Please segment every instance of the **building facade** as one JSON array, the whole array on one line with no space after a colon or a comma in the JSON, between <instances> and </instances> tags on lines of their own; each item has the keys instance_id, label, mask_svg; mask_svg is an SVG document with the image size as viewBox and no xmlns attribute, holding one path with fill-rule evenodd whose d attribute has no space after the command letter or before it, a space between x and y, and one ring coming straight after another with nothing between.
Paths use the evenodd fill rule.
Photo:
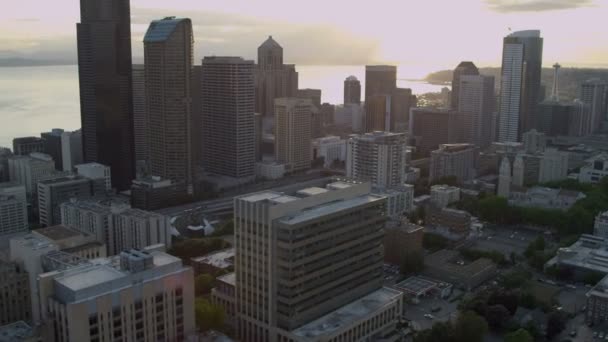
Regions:
<instances>
[{"instance_id":1,"label":"building facade","mask_svg":"<svg viewBox=\"0 0 608 342\"><path fill-rule=\"evenodd\" d=\"M32 153L44 153L45 149L44 139L36 137L22 137L18 138L13 138L13 155L19 155L26 156Z\"/></svg>"},{"instance_id":2,"label":"building facade","mask_svg":"<svg viewBox=\"0 0 608 342\"><path fill-rule=\"evenodd\" d=\"M350 76L345 79L344 84L344 97L343 104L361 104L361 84L359 80L354 76Z\"/></svg>"},{"instance_id":3,"label":"building facade","mask_svg":"<svg viewBox=\"0 0 608 342\"><path fill-rule=\"evenodd\" d=\"M460 106L460 95L461 81L463 76L479 76L479 71L473 62L467 61L463 61L453 70L452 85L450 95L449 109L459 110Z\"/></svg>"},{"instance_id":4,"label":"building facade","mask_svg":"<svg viewBox=\"0 0 608 342\"><path fill-rule=\"evenodd\" d=\"M20 232L24 232L28 230L28 222L27 199L25 186L15 183L8 182L4 183L0 183L0 236Z\"/></svg>"},{"instance_id":5,"label":"building facade","mask_svg":"<svg viewBox=\"0 0 608 342\"><path fill-rule=\"evenodd\" d=\"M0 326L12 323L18 321L30 321L32 317L31 314L31 307L29 285L29 277L27 272L18 263L0 261Z\"/></svg>"},{"instance_id":6,"label":"building facade","mask_svg":"<svg viewBox=\"0 0 608 342\"><path fill-rule=\"evenodd\" d=\"M93 197L92 180L82 177L67 176L69 177L62 177L39 181L37 194L38 198L38 210L39 222L42 227L56 225L61 223L61 216L60 205L72 199L83 199Z\"/></svg>"},{"instance_id":7,"label":"building facade","mask_svg":"<svg viewBox=\"0 0 608 342\"><path fill-rule=\"evenodd\" d=\"M8 162L9 172L9 177L11 181L21 184L25 186L28 199L37 192L37 182L52 175L55 171L55 164L52 158L48 155L40 153L33 153L28 156L17 156L9 158Z\"/></svg>"},{"instance_id":8,"label":"building facade","mask_svg":"<svg viewBox=\"0 0 608 342\"><path fill-rule=\"evenodd\" d=\"M312 102L310 99L292 98L281 98L275 100L275 160L280 163L286 164L286 172L294 172L304 170L310 168L312 152L311 115Z\"/></svg>"},{"instance_id":9,"label":"building facade","mask_svg":"<svg viewBox=\"0 0 608 342\"><path fill-rule=\"evenodd\" d=\"M608 101L608 83L599 79L591 79L582 83L580 87L580 100L586 105L589 112L589 117L588 130L591 134L597 132L601 127L602 122L607 119Z\"/></svg>"},{"instance_id":10,"label":"building facade","mask_svg":"<svg viewBox=\"0 0 608 342\"><path fill-rule=\"evenodd\" d=\"M472 75L463 75L459 77L460 84L458 89L459 93L457 98L452 97L452 102L458 103L458 107L454 108L464 115L466 141L482 148L489 146L492 142L492 115L495 109L494 76Z\"/></svg>"},{"instance_id":11,"label":"building facade","mask_svg":"<svg viewBox=\"0 0 608 342\"><path fill-rule=\"evenodd\" d=\"M440 179L444 177L453 176L460 182L469 181L476 177L479 157L479 148L471 144L442 144L439 148L431 153L431 157L429 173L429 180L432 182Z\"/></svg>"}]
</instances>

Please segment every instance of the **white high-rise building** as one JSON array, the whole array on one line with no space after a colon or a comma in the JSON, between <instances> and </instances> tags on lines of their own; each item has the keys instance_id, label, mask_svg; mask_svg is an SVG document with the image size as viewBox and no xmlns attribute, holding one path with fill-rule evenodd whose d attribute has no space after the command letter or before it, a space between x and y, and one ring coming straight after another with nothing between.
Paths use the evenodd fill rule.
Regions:
<instances>
[{"instance_id":1,"label":"white high-rise building","mask_svg":"<svg viewBox=\"0 0 608 342\"><path fill-rule=\"evenodd\" d=\"M500 96L498 137L500 142L518 142L522 133L532 128L532 121L533 113L537 106L540 94L540 76L542 64L542 51L543 41L538 30L516 31L504 38L503 49Z\"/></svg>"},{"instance_id":2,"label":"white high-rise building","mask_svg":"<svg viewBox=\"0 0 608 342\"><path fill-rule=\"evenodd\" d=\"M28 197L29 199L37 190L37 182L42 179L49 177L56 172L55 163L51 156L41 153L33 153L28 156L16 156L9 158L8 162L10 179L11 181L16 182L25 186Z\"/></svg>"},{"instance_id":3,"label":"white high-rise building","mask_svg":"<svg viewBox=\"0 0 608 342\"><path fill-rule=\"evenodd\" d=\"M569 152L562 152L556 149L550 148L544 152L540 162L539 183L544 183L552 181L562 180L568 178L568 162Z\"/></svg>"},{"instance_id":4,"label":"white high-rise building","mask_svg":"<svg viewBox=\"0 0 608 342\"><path fill-rule=\"evenodd\" d=\"M277 98L275 102L275 158L277 162L286 164L286 172L292 172L310 168L312 150L311 113L313 105L311 99L295 98Z\"/></svg>"},{"instance_id":5,"label":"white high-rise building","mask_svg":"<svg viewBox=\"0 0 608 342\"><path fill-rule=\"evenodd\" d=\"M342 162L346 160L346 152L347 146L346 141L337 136L329 136L321 138L315 139L313 142L313 148L316 152L316 158L324 157L324 167L329 168L333 162L338 161L342 161Z\"/></svg>"},{"instance_id":6,"label":"white high-rise building","mask_svg":"<svg viewBox=\"0 0 608 342\"><path fill-rule=\"evenodd\" d=\"M587 81L581 84L580 95L580 100L587 105L590 114L589 127L587 130L592 133L597 132L600 128L603 121L607 119L608 91L608 83L599 79L595 78Z\"/></svg>"},{"instance_id":7,"label":"white high-rise building","mask_svg":"<svg viewBox=\"0 0 608 342\"><path fill-rule=\"evenodd\" d=\"M432 186L430 191L431 201L435 205L440 208L445 208L450 204L456 202L460 200L460 189L457 187L437 184Z\"/></svg>"},{"instance_id":8,"label":"white high-rise building","mask_svg":"<svg viewBox=\"0 0 608 342\"><path fill-rule=\"evenodd\" d=\"M405 177L407 150L405 134L401 133L379 132L373 132L360 135L352 135L347 144L347 156L346 169L347 177L353 178L364 181L370 181L375 187L384 188L388 188L401 185L405 182Z\"/></svg>"},{"instance_id":9,"label":"white high-rise building","mask_svg":"<svg viewBox=\"0 0 608 342\"><path fill-rule=\"evenodd\" d=\"M511 163L506 155L502 160L500 167L499 174L499 179L498 186L497 195L508 199L510 194L511 180Z\"/></svg>"},{"instance_id":10,"label":"white high-rise building","mask_svg":"<svg viewBox=\"0 0 608 342\"><path fill-rule=\"evenodd\" d=\"M63 171L71 171L75 165L82 164L83 160L82 141L82 134L81 130L70 132L66 132L64 131L61 135L61 141L62 167Z\"/></svg>"},{"instance_id":11,"label":"white high-rise building","mask_svg":"<svg viewBox=\"0 0 608 342\"><path fill-rule=\"evenodd\" d=\"M111 172L110 167L97 163L88 163L86 164L81 164L75 166L77 174L89 179L94 180L103 180L104 185L106 191L112 191L111 178Z\"/></svg>"},{"instance_id":12,"label":"white high-rise building","mask_svg":"<svg viewBox=\"0 0 608 342\"><path fill-rule=\"evenodd\" d=\"M6 183L0 183L0 236L29 230L28 229L28 222L27 203L25 186L17 183L8 182Z\"/></svg>"},{"instance_id":13,"label":"white high-rise building","mask_svg":"<svg viewBox=\"0 0 608 342\"><path fill-rule=\"evenodd\" d=\"M474 144L482 148L489 146L492 142L491 137L492 115L494 111L494 103L495 99L494 90L494 76L472 75L461 75L458 100L458 111L464 114L466 119L465 130L466 142Z\"/></svg>"}]
</instances>

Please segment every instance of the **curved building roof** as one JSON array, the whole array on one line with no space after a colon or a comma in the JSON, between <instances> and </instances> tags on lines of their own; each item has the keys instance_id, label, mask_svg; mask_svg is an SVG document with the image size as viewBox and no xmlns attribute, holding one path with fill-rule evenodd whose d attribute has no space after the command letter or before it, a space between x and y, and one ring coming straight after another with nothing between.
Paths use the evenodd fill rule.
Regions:
<instances>
[{"instance_id":1,"label":"curved building roof","mask_svg":"<svg viewBox=\"0 0 608 342\"><path fill-rule=\"evenodd\" d=\"M188 22L191 20L187 18L166 17L160 20L155 20L151 22L146 33L144 37L144 43L157 42L161 42L165 41L170 37L177 27L181 22Z\"/></svg>"}]
</instances>

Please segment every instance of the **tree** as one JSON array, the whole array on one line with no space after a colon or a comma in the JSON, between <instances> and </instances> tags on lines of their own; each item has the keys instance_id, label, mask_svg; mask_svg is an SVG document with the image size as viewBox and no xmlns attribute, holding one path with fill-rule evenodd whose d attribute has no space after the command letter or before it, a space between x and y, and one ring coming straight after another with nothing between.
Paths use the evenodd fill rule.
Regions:
<instances>
[{"instance_id":1,"label":"tree","mask_svg":"<svg viewBox=\"0 0 608 342\"><path fill-rule=\"evenodd\" d=\"M490 328L495 331L501 331L505 325L509 320L511 316L510 311L504 306L500 304L487 307L486 312L484 316Z\"/></svg>"},{"instance_id":2,"label":"tree","mask_svg":"<svg viewBox=\"0 0 608 342\"><path fill-rule=\"evenodd\" d=\"M494 305L501 305L505 307L509 311L510 315L514 315L517 309L518 303L518 296L514 292L506 290L501 289L493 292L489 297L487 303L489 306Z\"/></svg>"},{"instance_id":3,"label":"tree","mask_svg":"<svg viewBox=\"0 0 608 342\"><path fill-rule=\"evenodd\" d=\"M481 342L488 329L488 323L480 316L472 311L466 311L459 316L454 327L454 341L459 342Z\"/></svg>"},{"instance_id":4,"label":"tree","mask_svg":"<svg viewBox=\"0 0 608 342\"><path fill-rule=\"evenodd\" d=\"M225 314L222 308L212 304L205 299L201 298L196 298L195 303L195 312L196 322L198 327L200 331L217 330L222 331L224 327Z\"/></svg>"},{"instance_id":5,"label":"tree","mask_svg":"<svg viewBox=\"0 0 608 342\"><path fill-rule=\"evenodd\" d=\"M209 294L214 285L215 278L212 275L208 274L199 274L195 279L195 290L196 296L200 296Z\"/></svg>"},{"instance_id":6,"label":"tree","mask_svg":"<svg viewBox=\"0 0 608 342\"><path fill-rule=\"evenodd\" d=\"M567 319L565 315L561 312L553 312L549 314L547 324L547 339L550 340L554 337L561 333L565 328Z\"/></svg>"},{"instance_id":7,"label":"tree","mask_svg":"<svg viewBox=\"0 0 608 342\"><path fill-rule=\"evenodd\" d=\"M200 238L196 239L185 239L175 242L168 252L170 254L180 258L187 264L189 263L191 258L207 254L227 247L230 245L223 240L218 238Z\"/></svg>"},{"instance_id":8,"label":"tree","mask_svg":"<svg viewBox=\"0 0 608 342\"><path fill-rule=\"evenodd\" d=\"M450 322L438 322L433 325L431 329L425 330L418 333L414 338L414 342L450 342L453 334L453 328Z\"/></svg>"},{"instance_id":9,"label":"tree","mask_svg":"<svg viewBox=\"0 0 608 342\"><path fill-rule=\"evenodd\" d=\"M422 271L424 267L424 258L422 254L418 252L410 252L405 255L402 259L400 267L400 272L402 275L406 275L418 273Z\"/></svg>"},{"instance_id":10,"label":"tree","mask_svg":"<svg viewBox=\"0 0 608 342\"><path fill-rule=\"evenodd\" d=\"M504 336L504 342L533 342L534 340L530 333L526 330L524 329L520 329L516 331L508 334Z\"/></svg>"}]
</instances>

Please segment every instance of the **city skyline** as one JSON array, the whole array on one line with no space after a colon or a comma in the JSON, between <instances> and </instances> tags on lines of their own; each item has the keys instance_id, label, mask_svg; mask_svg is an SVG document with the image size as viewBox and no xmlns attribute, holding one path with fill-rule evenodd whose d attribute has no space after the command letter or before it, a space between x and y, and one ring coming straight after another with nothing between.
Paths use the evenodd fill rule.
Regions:
<instances>
[{"instance_id":1,"label":"city skyline","mask_svg":"<svg viewBox=\"0 0 608 342\"><path fill-rule=\"evenodd\" d=\"M395 4L388 0L382 0L375 6L349 5L347 17L343 13L345 3L336 2L331 6L319 3L292 10L288 5L272 0L253 3L238 0L229 7L221 3L198 4L192 1L183 0L172 2L171 8L156 0L132 0L132 40L134 61L138 61L143 55L142 39L150 20L170 15L192 18L196 46L195 61L207 55L238 55L252 60L260 37L274 34L286 50L285 61L300 64L364 64L379 63L414 64L430 72L440 68L451 68L461 60L474 60L478 66L500 66L501 46L495 37L504 37L511 31L526 29L540 29L545 39L544 64L558 60L565 65L602 67L608 55L608 34L603 31L602 20L608 13L608 4L597 1L539 1L472 0L449 2L436 0L413 4L408 2ZM10 11L0 14L0 41L5 47L0 53L0 61L10 58L41 59L69 62L75 60L75 23L78 18L78 6L74 1L62 0L51 5L41 4L32 5L32 0L25 0L11 7ZM427 27L430 21L433 25L422 34L413 34L408 37L409 45L397 44L407 32L419 32L420 27ZM467 13L467 17L475 17L476 21L463 21L452 13ZM446 32L456 36L470 37L470 39L447 39ZM587 25L563 25L564 22L583 22ZM423 15L408 16L412 9ZM374 25L359 25L362 21ZM395 8L390 11L384 11L391 6Z\"/></svg>"}]
</instances>

